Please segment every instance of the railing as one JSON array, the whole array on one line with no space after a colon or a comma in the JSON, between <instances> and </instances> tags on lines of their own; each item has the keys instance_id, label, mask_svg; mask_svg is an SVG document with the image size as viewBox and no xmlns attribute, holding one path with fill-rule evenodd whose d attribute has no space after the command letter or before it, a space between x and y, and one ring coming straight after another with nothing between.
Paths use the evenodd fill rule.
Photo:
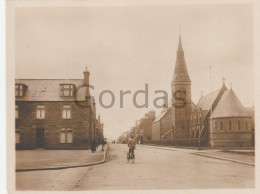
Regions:
<instances>
[{"instance_id":1,"label":"railing","mask_svg":"<svg viewBox=\"0 0 260 194\"><path fill-rule=\"evenodd\" d=\"M166 132L166 133L161 136L163 140L165 137L166 136L172 131L174 130L172 129L170 129L170 130Z\"/></svg>"}]
</instances>

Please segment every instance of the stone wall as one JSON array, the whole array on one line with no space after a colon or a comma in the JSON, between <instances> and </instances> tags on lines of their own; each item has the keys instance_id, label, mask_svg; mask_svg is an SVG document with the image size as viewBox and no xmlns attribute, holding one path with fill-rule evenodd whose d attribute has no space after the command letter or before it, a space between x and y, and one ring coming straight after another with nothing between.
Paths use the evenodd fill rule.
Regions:
<instances>
[{"instance_id":1,"label":"stone wall","mask_svg":"<svg viewBox=\"0 0 260 194\"><path fill-rule=\"evenodd\" d=\"M93 133L94 124L93 114L92 116L92 131L89 130L90 114L89 108L85 108L77 106L74 102L21 102L17 101L16 104L19 108L19 116L16 120L16 129L18 129L20 134L20 143L16 145L17 149L34 149L36 144L36 128L44 128L44 137L45 143L44 147L47 149L88 149L90 141L90 134L93 140L94 132ZM62 128L72 128L73 143L60 143L60 134ZM36 105L45 105L45 119L36 119ZM62 105L71 105L71 119L62 119Z\"/></svg>"}]
</instances>

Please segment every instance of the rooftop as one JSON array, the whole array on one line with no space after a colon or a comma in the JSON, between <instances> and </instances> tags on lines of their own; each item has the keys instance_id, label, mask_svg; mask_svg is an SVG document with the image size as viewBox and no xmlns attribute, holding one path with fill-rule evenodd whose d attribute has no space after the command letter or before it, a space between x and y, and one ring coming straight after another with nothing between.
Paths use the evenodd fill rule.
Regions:
<instances>
[{"instance_id":1,"label":"rooftop","mask_svg":"<svg viewBox=\"0 0 260 194\"><path fill-rule=\"evenodd\" d=\"M232 117L250 117L250 115L246 109L244 107L232 89L229 89L224 92L220 100L212 114L212 116L211 118Z\"/></svg>"},{"instance_id":2,"label":"rooftop","mask_svg":"<svg viewBox=\"0 0 260 194\"><path fill-rule=\"evenodd\" d=\"M74 101L74 97L62 97L60 94L61 90L60 88L60 84L71 84L75 85L76 88L84 84L84 80L82 79L16 79L15 82L17 84L24 84L28 87L23 97L16 97L16 101ZM77 100L85 100L86 89L84 87L80 89L79 90L77 96Z\"/></svg>"}]
</instances>

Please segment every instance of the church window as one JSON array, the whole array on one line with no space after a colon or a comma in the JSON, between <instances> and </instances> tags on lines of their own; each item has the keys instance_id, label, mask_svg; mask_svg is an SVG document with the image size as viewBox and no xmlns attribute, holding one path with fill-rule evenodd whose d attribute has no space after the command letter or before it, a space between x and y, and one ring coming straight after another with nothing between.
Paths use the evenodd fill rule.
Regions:
<instances>
[{"instance_id":1,"label":"church window","mask_svg":"<svg viewBox=\"0 0 260 194\"><path fill-rule=\"evenodd\" d=\"M248 130L248 121L246 119L246 130Z\"/></svg>"},{"instance_id":2,"label":"church window","mask_svg":"<svg viewBox=\"0 0 260 194\"><path fill-rule=\"evenodd\" d=\"M221 120L221 130L223 130L223 122Z\"/></svg>"},{"instance_id":3,"label":"church window","mask_svg":"<svg viewBox=\"0 0 260 194\"><path fill-rule=\"evenodd\" d=\"M240 121L238 121L238 130L240 130Z\"/></svg>"},{"instance_id":4,"label":"church window","mask_svg":"<svg viewBox=\"0 0 260 194\"><path fill-rule=\"evenodd\" d=\"M232 123L230 119L229 122L229 130L232 130Z\"/></svg>"},{"instance_id":5,"label":"church window","mask_svg":"<svg viewBox=\"0 0 260 194\"><path fill-rule=\"evenodd\" d=\"M215 129L217 132L217 121L215 121Z\"/></svg>"}]
</instances>

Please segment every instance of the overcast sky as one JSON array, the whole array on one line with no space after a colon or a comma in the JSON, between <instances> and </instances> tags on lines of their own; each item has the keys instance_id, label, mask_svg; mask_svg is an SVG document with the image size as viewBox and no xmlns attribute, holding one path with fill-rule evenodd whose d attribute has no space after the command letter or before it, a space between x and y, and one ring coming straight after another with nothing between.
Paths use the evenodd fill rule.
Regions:
<instances>
[{"instance_id":1,"label":"overcast sky","mask_svg":"<svg viewBox=\"0 0 260 194\"><path fill-rule=\"evenodd\" d=\"M179 26L181 26L182 41L187 67L192 83L192 99L196 105L203 91L204 95L210 92L210 75L209 66L212 65L212 79L214 83L213 90L219 89L222 85L224 76L228 89L232 81L232 88L245 106L253 106L253 32L252 9L249 5L243 4L239 5L194 5L180 6L174 5L166 6L92 7L34 8L16 8L16 23L15 27L16 33L16 78L83 78L83 72L86 65L91 73L90 77L91 83L95 88L92 92L97 102L97 112L100 113L105 126L105 133L107 137L115 138L135 124L135 120L140 119L148 111L153 109L159 114L160 110L153 107L153 100L162 95L154 94L154 90L166 90L171 98L171 83L176 57L176 52L178 44ZM145 109L135 108L132 100L134 92L144 89L146 82L149 86L149 108ZM102 108L98 102L99 94L104 90L111 90L115 96L115 105L109 109ZM131 90L131 94L124 95L124 108L119 107L120 90ZM104 104L110 104L111 98L106 94L103 100ZM141 94L138 99L139 105L143 103L144 98Z\"/></svg>"}]
</instances>

